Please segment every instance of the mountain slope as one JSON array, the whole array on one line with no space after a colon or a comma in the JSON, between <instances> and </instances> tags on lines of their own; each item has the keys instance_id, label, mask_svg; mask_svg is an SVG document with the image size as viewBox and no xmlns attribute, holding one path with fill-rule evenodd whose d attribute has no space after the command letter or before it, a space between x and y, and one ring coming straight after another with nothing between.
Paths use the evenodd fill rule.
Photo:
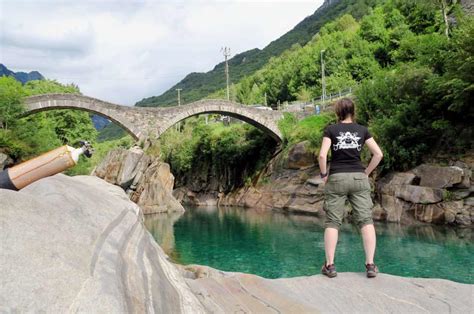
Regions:
<instances>
[{"instance_id":1,"label":"mountain slope","mask_svg":"<svg viewBox=\"0 0 474 314\"><path fill-rule=\"evenodd\" d=\"M229 60L230 74L231 82L237 82L245 76L253 74L265 64L266 64L271 57L277 56L295 44L304 45L315 35L324 24L341 16L347 12L358 18L364 15L372 5L379 1L375 0L325 0L324 4L313 13L298 24L290 31L271 43L263 49L253 49L236 55ZM142 100L136 103L136 106L170 106L176 104L176 88L183 89L181 93L183 102L189 102L201 99L214 92L225 87L224 62L215 65L214 69L206 73L190 73L181 81L159 96L153 96Z\"/></svg>"},{"instance_id":2,"label":"mountain slope","mask_svg":"<svg viewBox=\"0 0 474 314\"><path fill-rule=\"evenodd\" d=\"M0 65L0 77L3 76L10 76L14 77L17 81L19 81L23 84L24 84L29 81L34 80L43 80L45 79L42 74L36 71L32 71L28 73L24 72L14 72L8 69L5 65L1 64Z\"/></svg>"}]
</instances>

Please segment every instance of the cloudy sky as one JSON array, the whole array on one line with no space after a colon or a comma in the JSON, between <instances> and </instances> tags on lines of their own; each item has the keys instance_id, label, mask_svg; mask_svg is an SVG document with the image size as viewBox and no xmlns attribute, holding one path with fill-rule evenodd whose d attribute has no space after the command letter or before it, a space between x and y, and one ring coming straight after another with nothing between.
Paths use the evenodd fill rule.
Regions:
<instances>
[{"instance_id":1,"label":"cloudy sky","mask_svg":"<svg viewBox=\"0 0 474 314\"><path fill-rule=\"evenodd\" d=\"M37 70L47 77L65 83L73 82L79 85L83 94L120 104L131 105L145 97L161 94L191 72L206 72L222 60L221 46L229 46L233 55L256 47L261 48L291 29L301 20L312 13L322 4L323 0L262 0L258 1L242 0L140 0L0 0L0 61L13 71L28 71Z\"/></svg>"}]
</instances>

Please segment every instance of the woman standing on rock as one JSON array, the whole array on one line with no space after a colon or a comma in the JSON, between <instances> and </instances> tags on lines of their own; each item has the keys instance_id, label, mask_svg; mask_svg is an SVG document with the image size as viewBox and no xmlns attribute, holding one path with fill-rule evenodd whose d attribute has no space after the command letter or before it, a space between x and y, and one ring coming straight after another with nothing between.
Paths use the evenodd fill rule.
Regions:
<instances>
[{"instance_id":1,"label":"woman standing on rock","mask_svg":"<svg viewBox=\"0 0 474 314\"><path fill-rule=\"evenodd\" d=\"M354 122L355 110L353 102L347 98L337 101L334 108L339 122L329 126L325 129L319 156L320 174L325 183L325 198L324 209L326 213L325 232L324 236L326 260L321 272L331 278L337 275L334 259L338 236L338 231L343 219L345 203L347 199L352 207L352 213L355 221L361 229L366 259L365 264L368 277L376 277L378 270L374 262L374 256L376 245L376 236L372 218L372 203L370 187L368 176L377 166L383 158L382 152L377 144L370 134L367 128ZM362 164L359 156L365 142L372 154L372 158L366 169ZM331 161L329 174L327 168L327 155L331 148Z\"/></svg>"}]
</instances>

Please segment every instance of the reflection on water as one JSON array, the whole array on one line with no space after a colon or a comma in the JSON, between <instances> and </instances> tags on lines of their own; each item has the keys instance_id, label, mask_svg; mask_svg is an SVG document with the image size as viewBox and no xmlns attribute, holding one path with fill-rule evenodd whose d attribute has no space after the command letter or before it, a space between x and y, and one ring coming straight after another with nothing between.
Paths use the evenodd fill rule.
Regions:
<instances>
[{"instance_id":1,"label":"reflection on water","mask_svg":"<svg viewBox=\"0 0 474 314\"><path fill-rule=\"evenodd\" d=\"M224 270L252 273L269 278L289 277L317 274L324 260L323 219L311 216L285 214L273 211L237 208L228 208L204 207L202 208L188 208L185 213L158 214L146 216L145 224L162 248L175 261L184 264L201 264ZM376 260L382 272L405 276L418 277L445 278L460 282L474 283L472 271L474 264L474 248L471 229L456 229L425 225L405 227L397 224L376 224L378 238ZM350 224L344 224L341 229L336 259L337 271L364 271L364 255L359 230Z\"/></svg>"}]
</instances>

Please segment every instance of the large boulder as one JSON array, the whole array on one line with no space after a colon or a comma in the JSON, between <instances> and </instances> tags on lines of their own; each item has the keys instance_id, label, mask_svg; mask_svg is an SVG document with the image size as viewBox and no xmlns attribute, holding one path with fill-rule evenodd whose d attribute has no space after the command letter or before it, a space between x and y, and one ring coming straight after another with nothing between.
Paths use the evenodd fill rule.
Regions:
<instances>
[{"instance_id":1,"label":"large boulder","mask_svg":"<svg viewBox=\"0 0 474 314\"><path fill-rule=\"evenodd\" d=\"M422 186L408 185L401 185L398 190L395 191L395 196L409 202L419 204L426 204L437 203L442 201L444 196L444 190L440 189L431 188Z\"/></svg>"},{"instance_id":2,"label":"large boulder","mask_svg":"<svg viewBox=\"0 0 474 314\"><path fill-rule=\"evenodd\" d=\"M381 201L380 205L384 212L384 215L377 211L378 216L385 218L386 221L391 222L401 222L402 220L406 220L407 216L406 212L411 209L411 204L391 195L385 194L381 196Z\"/></svg>"},{"instance_id":3,"label":"large boulder","mask_svg":"<svg viewBox=\"0 0 474 314\"><path fill-rule=\"evenodd\" d=\"M151 161L149 157L144 154L143 150L137 147L133 147L128 150L122 148L111 150L100 164L96 168L92 174L99 177L110 183L121 186L125 190L129 188L137 175L142 174Z\"/></svg>"},{"instance_id":4,"label":"large boulder","mask_svg":"<svg viewBox=\"0 0 474 314\"><path fill-rule=\"evenodd\" d=\"M443 167L434 165L422 164L412 170L415 175L420 178L420 186L430 187L435 188L445 188L452 187L453 185L461 183L463 180L464 171L459 167L455 166L447 167Z\"/></svg>"},{"instance_id":5,"label":"large boulder","mask_svg":"<svg viewBox=\"0 0 474 314\"><path fill-rule=\"evenodd\" d=\"M453 166L462 169L463 173L461 182L455 185L455 187L460 188L467 188L467 189L471 187L472 174L472 170L470 166L466 163L461 161L457 161L453 163Z\"/></svg>"},{"instance_id":6,"label":"large boulder","mask_svg":"<svg viewBox=\"0 0 474 314\"><path fill-rule=\"evenodd\" d=\"M315 161L314 154L308 150L309 141L305 141L296 144L291 148L288 154L287 168L292 169L300 169L310 167L315 165Z\"/></svg>"},{"instance_id":7,"label":"large boulder","mask_svg":"<svg viewBox=\"0 0 474 314\"><path fill-rule=\"evenodd\" d=\"M144 227L139 207L130 201L122 189L96 177L88 176L71 177L57 175L37 181L18 192L0 189L0 244L0 311L10 313L20 312L59 313L154 313L203 313L204 309L192 293L175 267L167 261L166 256Z\"/></svg>"},{"instance_id":8,"label":"large boulder","mask_svg":"<svg viewBox=\"0 0 474 314\"><path fill-rule=\"evenodd\" d=\"M146 155L140 147L133 147L129 150L123 149L117 149L110 151L101 163L94 170L93 175L100 177L110 183L121 186L127 193L132 201L136 202L143 210L144 214L179 211L184 211L183 206L174 198L172 194L174 183L174 177L170 171L169 165L157 159L153 160L150 156Z\"/></svg>"},{"instance_id":9,"label":"large boulder","mask_svg":"<svg viewBox=\"0 0 474 314\"><path fill-rule=\"evenodd\" d=\"M184 211L183 206L172 196L174 180L174 176L171 174L169 165L158 160L155 160L145 171L140 177L135 191L131 192L130 198L140 206L145 214L165 212Z\"/></svg>"},{"instance_id":10,"label":"large boulder","mask_svg":"<svg viewBox=\"0 0 474 314\"><path fill-rule=\"evenodd\" d=\"M388 174L382 178L377 182L377 189L380 194L395 195L395 192L403 185L412 184L415 178L415 174L410 172L393 172Z\"/></svg>"},{"instance_id":11,"label":"large boulder","mask_svg":"<svg viewBox=\"0 0 474 314\"><path fill-rule=\"evenodd\" d=\"M376 187L380 204L380 208L376 207L372 214L375 220L385 220L391 222L397 222L406 221L408 218L407 212L411 209L411 204L397 197L396 196L397 192L404 186L412 184L415 178L414 174L410 172L393 172L380 179L377 183Z\"/></svg>"}]
</instances>

